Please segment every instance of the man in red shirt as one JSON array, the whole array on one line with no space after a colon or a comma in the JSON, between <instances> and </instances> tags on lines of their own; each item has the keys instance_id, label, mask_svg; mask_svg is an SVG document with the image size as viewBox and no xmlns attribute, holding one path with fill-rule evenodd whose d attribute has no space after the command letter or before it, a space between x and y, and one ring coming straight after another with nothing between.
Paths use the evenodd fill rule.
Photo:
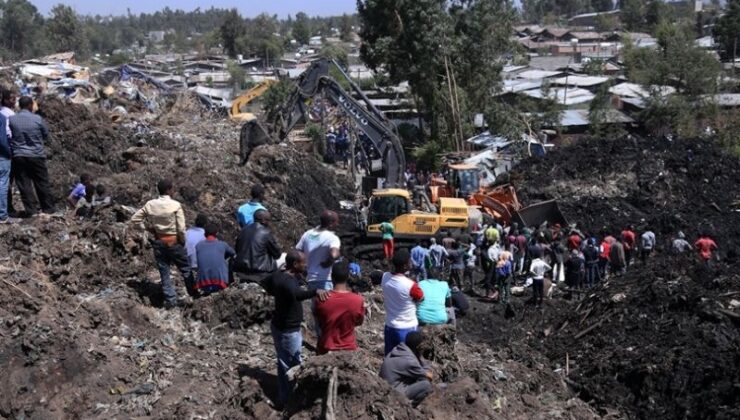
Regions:
<instances>
[{"instance_id":1,"label":"man in red shirt","mask_svg":"<svg viewBox=\"0 0 740 420\"><path fill-rule=\"evenodd\" d=\"M327 300L323 302L316 300L316 314L322 333L318 342L318 354L324 354L331 351L354 350L358 349L355 333L355 327L361 325L364 319L364 301L361 296L352 292L348 286L350 274L349 267L346 262L339 262L333 266L331 275L333 284L333 288Z\"/></svg>"},{"instance_id":2,"label":"man in red shirt","mask_svg":"<svg viewBox=\"0 0 740 420\"><path fill-rule=\"evenodd\" d=\"M624 249L626 263L628 267L631 262L633 255L635 246L636 238L635 229L633 225L631 225L621 232L622 241Z\"/></svg>"},{"instance_id":3,"label":"man in red shirt","mask_svg":"<svg viewBox=\"0 0 740 420\"><path fill-rule=\"evenodd\" d=\"M713 252L718 248L715 242L710 238L708 234L703 233L694 245L699 252L701 260L707 265L709 265L711 260L712 260Z\"/></svg>"}]
</instances>

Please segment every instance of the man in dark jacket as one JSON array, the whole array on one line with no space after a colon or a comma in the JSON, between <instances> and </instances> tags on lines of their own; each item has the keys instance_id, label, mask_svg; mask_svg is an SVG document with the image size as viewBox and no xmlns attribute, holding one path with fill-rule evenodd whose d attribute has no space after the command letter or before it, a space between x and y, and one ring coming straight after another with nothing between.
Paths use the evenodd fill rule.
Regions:
<instances>
[{"instance_id":1,"label":"man in dark jacket","mask_svg":"<svg viewBox=\"0 0 740 420\"><path fill-rule=\"evenodd\" d=\"M594 238L590 238L587 243L587 245L583 252L585 261L585 267L586 273L585 278L587 287L590 288L600 281L600 274L598 265L599 263L600 252L596 245Z\"/></svg>"},{"instance_id":2,"label":"man in dark jacket","mask_svg":"<svg viewBox=\"0 0 740 420\"><path fill-rule=\"evenodd\" d=\"M255 222L243 228L236 242L236 248L237 256L234 265L234 273L240 273L239 277L248 281L260 283L277 269L276 260L281 256L281 250L269 227L271 218L270 212L264 210L258 210L254 216Z\"/></svg>"},{"instance_id":3,"label":"man in dark jacket","mask_svg":"<svg viewBox=\"0 0 740 420\"><path fill-rule=\"evenodd\" d=\"M302 252L291 250L286 257L286 272L277 271L265 281L267 291L275 297L275 307L271 323L271 330L277 357L278 387L278 405L282 407L287 401L291 388L287 373L289 369L301 363L302 334L300 328L303 321L303 311L302 302L317 296L323 303L328 297L330 292L320 289L304 290L299 285L299 279L304 275L306 268L306 259Z\"/></svg>"},{"instance_id":4,"label":"man in dark jacket","mask_svg":"<svg viewBox=\"0 0 740 420\"><path fill-rule=\"evenodd\" d=\"M420 331L408 333L404 342L397 345L385 358L381 366L380 375L386 381L396 390L402 393L416 405L429 395L433 390L432 382L433 375L429 366L420 355L419 346L423 343L424 337Z\"/></svg>"},{"instance_id":5,"label":"man in dark jacket","mask_svg":"<svg viewBox=\"0 0 740 420\"><path fill-rule=\"evenodd\" d=\"M570 258L565 263L565 273L566 283L570 288L581 289L583 282L583 278L585 271L584 265L584 260L577 248L571 251Z\"/></svg>"},{"instance_id":6,"label":"man in dark jacket","mask_svg":"<svg viewBox=\"0 0 740 420\"><path fill-rule=\"evenodd\" d=\"M10 117L9 124L12 133L11 148L13 152L12 163L18 187L20 191L26 216L31 216L37 213L38 209L34 195L37 196L42 212L49 214L56 211L51 189L46 162L46 155L44 143L49 140L49 131L47 125L41 117L33 113L33 101L30 97L24 96L19 101L20 112Z\"/></svg>"}]
</instances>

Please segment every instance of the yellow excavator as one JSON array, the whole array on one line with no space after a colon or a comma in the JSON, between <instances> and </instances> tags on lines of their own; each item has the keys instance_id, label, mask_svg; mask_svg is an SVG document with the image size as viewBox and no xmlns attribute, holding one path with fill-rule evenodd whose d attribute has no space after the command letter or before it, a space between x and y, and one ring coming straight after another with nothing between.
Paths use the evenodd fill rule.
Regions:
<instances>
[{"instance_id":1,"label":"yellow excavator","mask_svg":"<svg viewBox=\"0 0 740 420\"><path fill-rule=\"evenodd\" d=\"M468 207L464 199L448 197L440 199L438 207L433 207L428 199L421 200L418 210L412 192L403 189L404 181L405 157L401 141L394 129L393 123L380 112L336 62L326 59L318 59L300 76L290 97L281 107L275 121L268 122L266 127L256 119L245 122L240 135L240 152L242 165L247 162L252 150L260 145L282 142L298 122L308 120L308 109L306 101L321 94L325 95L344 111L345 115L354 121L357 128L365 134L380 157L371 174L384 178L387 188L372 191L365 220L355 208L356 230L342 233L343 239L350 240L355 256L360 257L376 254L382 249L377 245L382 238L378 228L383 221L394 224L397 244L402 247L413 246L414 241L441 235L449 231L456 233L465 231L469 225ZM348 92L329 74L332 66L344 77L353 92Z\"/></svg>"},{"instance_id":2,"label":"yellow excavator","mask_svg":"<svg viewBox=\"0 0 740 420\"><path fill-rule=\"evenodd\" d=\"M246 112L245 108L249 103L258 98L268 91L271 86L277 83L277 80L269 79L265 79L238 97L233 100L230 112L230 120L245 122L257 119L254 113Z\"/></svg>"}]
</instances>

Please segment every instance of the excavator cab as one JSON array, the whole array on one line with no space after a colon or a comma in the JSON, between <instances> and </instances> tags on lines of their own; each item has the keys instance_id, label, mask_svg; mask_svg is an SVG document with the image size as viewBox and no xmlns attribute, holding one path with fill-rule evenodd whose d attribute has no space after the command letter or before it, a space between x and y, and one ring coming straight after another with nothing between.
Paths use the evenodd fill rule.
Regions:
<instances>
[{"instance_id":1,"label":"excavator cab","mask_svg":"<svg viewBox=\"0 0 740 420\"><path fill-rule=\"evenodd\" d=\"M460 198L464 198L478 191L480 186L479 170L475 165L463 164L449 164L450 173L450 177L452 181L452 185L456 192L456 197Z\"/></svg>"},{"instance_id":2,"label":"excavator cab","mask_svg":"<svg viewBox=\"0 0 740 420\"><path fill-rule=\"evenodd\" d=\"M399 190L397 191L389 190L383 194L374 195L371 200L368 215L368 224L373 225L391 221L404 214L410 213L412 209L408 194L405 190Z\"/></svg>"}]
</instances>

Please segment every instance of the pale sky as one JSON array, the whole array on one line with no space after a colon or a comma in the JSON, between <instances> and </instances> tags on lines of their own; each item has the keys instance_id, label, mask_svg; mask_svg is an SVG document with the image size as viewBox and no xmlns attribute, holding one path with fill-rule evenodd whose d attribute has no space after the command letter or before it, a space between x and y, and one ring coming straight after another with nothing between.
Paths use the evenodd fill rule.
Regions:
<instances>
[{"instance_id":1,"label":"pale sky","mask_svg":"<svg viewBox=\"0 0 740 420\"><path fill-rule=\"evenodd\" d=\"M179 9L190 11L198 7L204 10L211 7L222 8L236 8L245 16L252 17L264 12L271 14L278 14L282 19L290 14L294 16L297 12L303 11L310 16L332 16L346 13L350 14L356 12L356 0L243 0L239 1L219 0L206 1L190 0L121 0L115 1L93 0L30 0L45 17L54 5L61 3L72 6L79 14L125 15L128 7L133 14L154 12L160 10L167 6L174 10Z\"/></svg>"}]
</instances>

